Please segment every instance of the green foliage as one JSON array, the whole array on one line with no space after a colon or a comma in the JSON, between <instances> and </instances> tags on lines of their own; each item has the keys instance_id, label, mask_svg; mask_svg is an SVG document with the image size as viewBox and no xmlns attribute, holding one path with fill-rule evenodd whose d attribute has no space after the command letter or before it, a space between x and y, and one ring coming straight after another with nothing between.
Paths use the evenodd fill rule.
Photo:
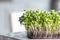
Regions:
<instances>
[{"instance_id":1,"label":"green foliage","mask_svg":"<svg viewBox=\"0 0 60 40\"><path fill-rule=\"evenodd\" d=\"M56 13L55 10L51 10L49 13L45 11L33 10L25 10L25 11L21 17L19 17L19 20L21 24L25 25L26 29L30 31L32 30L33 32L36 31L47 31L48 28L48 31L53 32L59 31L60 33L59 27L60 29L60 11Z\"/></svg>"}]
</instances>

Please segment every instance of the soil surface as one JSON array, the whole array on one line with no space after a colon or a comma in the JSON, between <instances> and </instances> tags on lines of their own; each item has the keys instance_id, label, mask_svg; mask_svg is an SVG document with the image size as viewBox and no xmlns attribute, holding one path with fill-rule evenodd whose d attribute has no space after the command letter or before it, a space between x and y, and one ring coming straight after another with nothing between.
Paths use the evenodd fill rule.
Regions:
<instances>
[{"instance_id":1,"label":"soil surface","mask_svg":"<svg viewBox=\"0 0 60 40\"><path fill-rule=\"evenodd\" d=\"M31 32L32 33L28 33L27 37L28 35L28 38L33 39L60 39L60 34L59 33L57 34L50 34L42 33L34 34Z\"/></svg>"}]
</instances>

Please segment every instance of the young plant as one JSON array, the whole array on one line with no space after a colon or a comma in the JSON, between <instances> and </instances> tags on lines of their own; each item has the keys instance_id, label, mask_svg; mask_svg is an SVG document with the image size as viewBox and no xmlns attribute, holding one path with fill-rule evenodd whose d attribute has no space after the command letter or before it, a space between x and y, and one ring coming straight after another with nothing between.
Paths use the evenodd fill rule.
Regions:
<instances>
[{"instance_id":1,"label":"young plant","mask_svg":"<svg viewBox=\"0 0 60 40\"><path fill-rule=\"evenodd\" d=\"M51 10L50 13L49 13L45 11L33 10L26 10L20 18L19 16L19 20L21 24L25 25L26 30L29 32L34 32L32 33L36 36L38 33L38 32L42 33L40 32L46 32L46 34L51 33L52 36L52 34L57 32L58 33L59 32L60 34L60 12L57 12L56 14L55 10Z\"/></svg>"}]
</instances>

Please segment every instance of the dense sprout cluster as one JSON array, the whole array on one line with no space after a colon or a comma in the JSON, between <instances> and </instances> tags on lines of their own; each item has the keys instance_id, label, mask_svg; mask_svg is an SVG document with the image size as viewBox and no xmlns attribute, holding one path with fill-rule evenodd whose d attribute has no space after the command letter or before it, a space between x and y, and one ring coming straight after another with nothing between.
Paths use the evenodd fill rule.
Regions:
<instances>
[{"instance_id":1,"label":"dense sprout cluster","mask_svg":"<svg viewBox=\"0 0 60 40\"><path fill-rule=\"evenodd\" d=\"M36 10L27 10L27 12L26 10L20 18L19 16L19 20L21 24L25 25L26 29L29 31L36 32L34 31L38 32L36 31L40 32L44 32L45 31L47 33L59 33L60 31L60 12L55 12L55 10L52 10L49 12Z\"/></svg>"}]
</instances>

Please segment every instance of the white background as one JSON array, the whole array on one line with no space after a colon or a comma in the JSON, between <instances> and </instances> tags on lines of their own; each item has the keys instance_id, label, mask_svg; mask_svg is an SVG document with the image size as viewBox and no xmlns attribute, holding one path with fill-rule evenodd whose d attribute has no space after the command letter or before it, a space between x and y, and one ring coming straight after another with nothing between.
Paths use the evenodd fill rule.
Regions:
<instances>
[{"instance_id":1,"label":"white background","mask_svg":"<svg viewBox=\"0 0 60 40\"><path fill-rule=\"evenodd\" d=\"M11 14L11 18L12 28L12 32L19 32L26 31L24 25L21 25L19 21L19 17L21 17L23 13L24 12L14 12Z\"/></svg>"},{"instance_id":2,"label":"white background","mask_svg":"<svg viewBox=\"0 0 60 40\"><path fill-rule=\"evenodd\" d=\"M16 18L16 20L14 20L15 19L15 17L18 17L18 16L16 16L14 17L15 14L17 15L17 13L19 14L19 12L23 11L24 9L40 9L40 10L45 10L48 11L49 10L50 6L49 6L50 5L50 0L12 0L12 2L7 2L7 3L0 3L0 34L6 34L11 32L11 27L13 32L20 32L20 31L24 31L23 27L21 28L21 26L19 26L19 23L17 23L15 24L15 21L18 22L17 20L18 20L18 18ZM10 19L9 17L9 14L14 16ZM60 5L60 3L58 3ZM16 12L18 12L16 13ZM12 19L12 21L11 20ZM13 25L11 26L11 25ZM18 27L16 28L16 27ZM60 9L60 8L59 9Z\"/></svg>"}]
</instances>

